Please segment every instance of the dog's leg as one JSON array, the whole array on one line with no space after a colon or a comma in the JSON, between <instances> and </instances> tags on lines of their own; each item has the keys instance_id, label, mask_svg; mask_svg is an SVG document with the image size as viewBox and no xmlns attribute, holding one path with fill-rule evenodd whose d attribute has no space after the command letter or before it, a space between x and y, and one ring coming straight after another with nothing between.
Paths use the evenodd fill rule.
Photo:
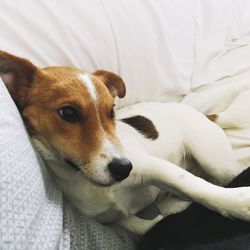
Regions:
<instances>
[{"instance_id":1,"label":"dog's leg","mask_svg":"<svg viewBox=\"0 0 250 250\"><path fill-rule=\"evenodd\" d=\"M134 215L129 216L129 217L122 220L118 222L118 224L127 229L137 234L142 235L144 234L152 227L162 219L163 219L163 217L162 215L158 215L158 216L151 220L148 220L140 218Z\"/></svg>"},{"instance_id":2,"label":"dog's leg","mask_svg":"<svg viewBox=\"0 0 250 250\"><path fill-rule=\"evenodd\" d=\"M219 212L225 216L231 216L250 221L250 187L230 188L224 188L208 182L203 179L196 176L181 168L176 165L164 160L154 157L142 152L137 152L135 153L128 153L129 157L132 161L134 166L134 170L131 174L131 178L140 179L142 184L149 185L154 185L164 190L169 191L178 195L187 197L190 200L198 202L211 209Z\"/></svg>"},{"instance_id":3,"label":"dog's leg","mask_svg":"<svg viewBox=\"0 0 250 250\"><path fill-rule=\"evenodd\" d=\"M230 181L244 170L239 165L236 160L232 147L229 140L226 135L222 129L212 122L207 120L204 116L203 119L200 119L199 126L193 128L194 133L185 133L185 145L186 149L195 159L198 162L200 167L211 177L216 181L216 184L225 185L229 183Z\"/></svg>"},{"instance_id":4,"label":"dog's leg","mask_svg":"<svg viewBox=\"0 0 250 250\"><path fill-rule=\"evenodd\" d=\"M181 212L187 208L191 203L191 201L184 200L177 197L171 195L170 197L164 196L159 199L160 200L155 201L155 206L160 210L161 214L165 217L169 215L174 214Z\"/></svg>"}]
</instances>

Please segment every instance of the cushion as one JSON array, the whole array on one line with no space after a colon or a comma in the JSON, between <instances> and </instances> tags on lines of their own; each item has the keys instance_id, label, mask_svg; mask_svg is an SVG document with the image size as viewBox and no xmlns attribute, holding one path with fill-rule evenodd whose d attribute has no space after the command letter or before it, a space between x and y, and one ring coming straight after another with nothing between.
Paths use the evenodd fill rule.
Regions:
<instances>
[{"instance_id":1,"label":"cushion","mask_svg":"<svg viewBox=\"0 0 250 250\"><path fill-rule=\"evenodd\" d=\"M61 0L60 2L43 0L36 1L30 0L0 0L0 20L1 40L0 49L28 58L39 66L64 65L80 67L92 72L97 69L104 69L116 72L124 78L127 86L127 97L118 103L120 107L142 101L176 101L194 89L217 80L226 75L235 73L242 68L249 65L249 58L244 53L248 48L243 40L237 40L250 31L250 2L246 0L237 1L229 0L192 0L188 1L176 0L148 0L131 2L126 0L75 0L71 1ZM225 51L232 51L240 47L244 48L237 57L225 55L222 61L221 57ZM244 61L240 58L244 55Z\"/></svg>"},{"instance_id":2,"label":"cushion","mask_svg":"<svg viewBox=\"0 0 250 250\"><path fill-rule=\"evenodd\" d=\"M127 97L118 104L122 106L142 101L163 100L168 101L177 100L180 96L190 91L190 83L193 59L193 17L194 1L170 0L153 1L149 0L132 2L124 0L88 0L74 1L62 0L60 2L43 0L36 1L30 0L16 0L10 1L0 0L0 20L1 40L0 49L28 58L39 66L64 65L79 67L83 68L91 72L97 69L104 69L116 72L124 78L127 86Z\"/></svg>"}]
</instances>

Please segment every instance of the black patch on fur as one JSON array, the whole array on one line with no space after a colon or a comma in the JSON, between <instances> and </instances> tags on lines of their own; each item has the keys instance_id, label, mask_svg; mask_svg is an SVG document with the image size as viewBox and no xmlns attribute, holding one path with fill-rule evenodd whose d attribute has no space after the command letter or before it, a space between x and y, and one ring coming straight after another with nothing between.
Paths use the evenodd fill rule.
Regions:
<instances>
[{"instance_id":1,"label":"black patch on fur","mask_svg":"<svg viewBox=\"0 0 250 250\"><path fill-rule=\"evenodd\" d=\"M145 117L140 115L136 115L136 116L129 117L127 118L123 118L121 121L131 126L137 130L143 135L147 138L152 139L154 140L158 138L159 134L155 126L151 120Z\"/></svg>"}]
</instances>

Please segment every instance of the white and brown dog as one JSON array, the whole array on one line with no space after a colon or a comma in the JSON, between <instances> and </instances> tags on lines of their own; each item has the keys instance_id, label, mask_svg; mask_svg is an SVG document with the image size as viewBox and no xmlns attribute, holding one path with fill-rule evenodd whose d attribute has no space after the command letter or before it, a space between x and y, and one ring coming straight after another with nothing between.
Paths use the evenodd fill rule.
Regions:
<instances>
[{"instance_id":1,"label":"white and brown dog","mask_svg":"<svg viewBox=\"0 0 250 250\"><path fill-rule=\"evenodd\" d=\"M125 86L123 80L116 74L100 70L90 74L80 69L65 67L50 67L41 69L35 66L29 61L4 52L0 50L0 75L17 105L37 149L41 153L56 181L72 204L85 214L94 218L103 223L111 223L116 222L137 233L143 233L160 219L161 215L152 220L143 220L136 216L138 212L155 202L163 215L180 210L188 205L187 201L179 202L165 194L170 193L185 199L198 202L227 216L233 216L243 219L250 220L250 187L227 189L208 182L201 177L220 185L225 185L234 177L242 171L237 164L230 144L222 129L202 114L187 106L179 104L149 103L141 103L119 110L115 120L114 107L114 98L117 96L121 98L125 96Z\"/></svg>"}]
</instances>

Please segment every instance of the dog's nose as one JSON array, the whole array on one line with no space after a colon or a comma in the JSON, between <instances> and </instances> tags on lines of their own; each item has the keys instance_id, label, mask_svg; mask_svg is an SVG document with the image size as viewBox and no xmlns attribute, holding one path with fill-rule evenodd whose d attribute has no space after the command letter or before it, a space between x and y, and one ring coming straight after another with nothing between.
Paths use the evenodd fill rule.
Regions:
<instances>
[{"instance_id":1,"label":"dog's nose","mask_svg":"<svg viewBox=\"0 0 250 250\"><path fill-rule=\"evenodd\" d=\"M122 159L115 158L108 164L108 168L110 172L112 177L117 181L121 181L128 177L132 168L132 163L126 158L120 158Z\"/></svg>"}]
</instances>

